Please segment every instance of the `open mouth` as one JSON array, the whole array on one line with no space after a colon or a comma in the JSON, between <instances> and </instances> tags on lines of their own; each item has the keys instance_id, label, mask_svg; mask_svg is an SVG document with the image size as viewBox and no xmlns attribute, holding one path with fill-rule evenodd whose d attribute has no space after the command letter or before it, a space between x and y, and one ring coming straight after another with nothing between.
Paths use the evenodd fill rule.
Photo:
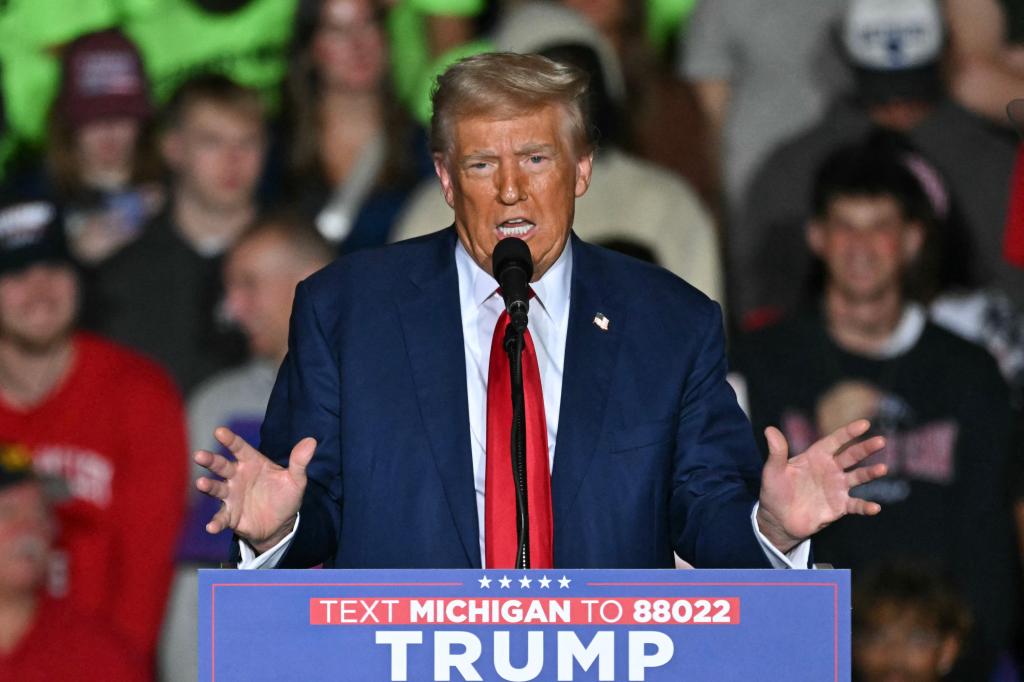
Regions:
<instances>
[{"instance_id":1,"label":"open mouth","mask_svg":"<svg viewBox=\"0 0 1024 682\"><path fill-rule=\"evenodd\" d=\"M536 225L525 218L513 218L502 223L497 226L497 230L501 238L513 237L522 238L528 235Z\"/></svg>"}]
</instances>

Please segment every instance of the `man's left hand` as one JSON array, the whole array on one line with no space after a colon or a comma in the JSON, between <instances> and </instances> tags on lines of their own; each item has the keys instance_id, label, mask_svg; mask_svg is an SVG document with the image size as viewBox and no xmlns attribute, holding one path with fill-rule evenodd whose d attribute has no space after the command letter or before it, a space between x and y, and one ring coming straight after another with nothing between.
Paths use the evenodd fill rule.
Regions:
<instances>
[{"instance_id":1,"label":"man's left hand","mask_svg":"<svg viewBox=\"0 0 1024 682\"><path fill-rule=\"evenodd\" d=\"M768 427L765 432L770 454L763 469L757 522L761 533L782 552L787 552L812 535L847 514L874 515L882 509L879 504L849 496L851 488L883 476L888 472L885 464L857 467L859 463L885 446L884 438L877 436L861 441L857 440L870 429L868 420L858 420L838 429L810 446L805 452L789 459L789 446L782 433L774 427Z\"/></svg>"}]
</instances>

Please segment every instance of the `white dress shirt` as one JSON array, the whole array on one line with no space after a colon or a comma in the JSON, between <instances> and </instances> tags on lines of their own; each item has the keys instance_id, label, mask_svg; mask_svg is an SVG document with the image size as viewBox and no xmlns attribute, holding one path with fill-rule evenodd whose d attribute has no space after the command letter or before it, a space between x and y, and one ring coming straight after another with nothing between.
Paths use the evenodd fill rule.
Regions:
<instances>
[{"instance_id":1,"label":"white dress shirt","mask_svg":"<svg viewBox=\"0 0 1024 682\"><path fill-rule=\"evenodd\" d=\"M504 307L495 279L478 266L460 242L456 241L455 252L465 353L468 403L472 458L478 518L480 553L482 563L486 556L484 531L487 407L487 386L491 344L495 326ZM572 266L572 249L568 242L560 256L542 277L530 285L535 295L531 302L528 326L536 350L543 395L547 430L549 467L553 467L562 389L562 381L568 325ZM805 568L809 557L809 541L803 542L786 555L777 550L759 531L755 518L757 507L755 503L751 515L753 528L765 553L775 568ZM272 549L257 557L246 543L240 542L242 560L238 568L270 568L276 565L287 549L299 522L298 518L292 532Z\"/></svg>"}]
</instances>

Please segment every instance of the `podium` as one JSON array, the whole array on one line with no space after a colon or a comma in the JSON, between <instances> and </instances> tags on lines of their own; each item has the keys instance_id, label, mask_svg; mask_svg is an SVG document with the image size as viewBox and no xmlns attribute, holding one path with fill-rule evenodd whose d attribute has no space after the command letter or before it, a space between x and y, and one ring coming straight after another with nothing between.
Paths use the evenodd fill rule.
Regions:
<instances>
[{"instance_id":1,"label":"podium","mask_svg":"<svg viewBox=\"0 0 1024 682\"><path fill-rule=\"evenodd\" d=\"M843 681L850 680L850 598L848 570L459 570L201 570L199 578L199 680L215 682L272 680L431 681L437 680L596 681Z\"/></svg>"}]
</instances>

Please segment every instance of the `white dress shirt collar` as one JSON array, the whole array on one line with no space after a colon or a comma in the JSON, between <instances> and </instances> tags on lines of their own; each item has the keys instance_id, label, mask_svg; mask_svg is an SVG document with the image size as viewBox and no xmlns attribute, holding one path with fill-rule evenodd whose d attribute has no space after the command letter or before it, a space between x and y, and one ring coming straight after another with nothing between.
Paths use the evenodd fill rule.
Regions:
<instances>
[{"instance_id":1,"label":"white dress shirt collar","mask_svg":"<svg viewBox=\"0 0 1024 682\"><path fill-rule=\"evenodd\" d=\"M569 305L572 268L572 251L571 244L568 239L562 252L541 279L531 284L537 302L552 321L563 320ZM498 287L497 282L491 274L484 271L472 258L460 240L456 240L455 253L457 271L463 290L471 294L469 300L460 300L463 310L468 305L480 306L495 293Z\"/></svg>"}]
</instances>

